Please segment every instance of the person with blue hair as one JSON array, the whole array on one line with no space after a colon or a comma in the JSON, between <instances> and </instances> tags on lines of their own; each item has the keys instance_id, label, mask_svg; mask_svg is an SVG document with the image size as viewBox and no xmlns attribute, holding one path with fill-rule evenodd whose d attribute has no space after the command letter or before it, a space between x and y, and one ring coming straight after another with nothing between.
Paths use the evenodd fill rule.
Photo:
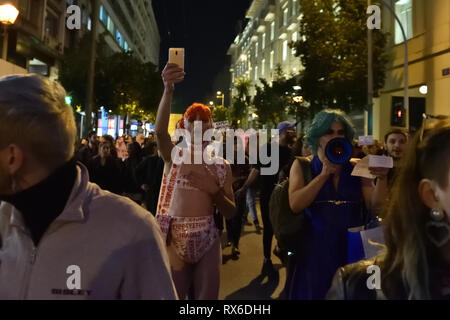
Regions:
<instances>
[{"instance_id":1,"label":"person with blue hair","mask_svg":"<svg viewBox=\"0 0 450 320\"><path fill-rule=\"evenodd\" d=\"M292 278L289 295L291 299L310 300L317 300L324 299L329 288L334 274L338 268L347 264L347 233L349 228L364 225L366 210L369 206L372 192L372 185L370 180L351 175L355 163L353 159L343 164L335 164L328 160L325 154L325 148L328 142L335 138L344 138L352 143L355 131L351 122L343 111L339 110L326 109L318 113L315 117L307 131L305 141L313 156L309 158L312 180L305 185L305 175L298 161L294 162L290 172L289 197L289 203L293 212L297 214L305 214L306 222L308 227L299 246Z\"/></svg>"},{"instance_id":2,"label":"person with blue hair","mask_svg":"<svg viewBox=\"0 0 450 320\"><path fill-rule=\"evenodd\" d=\"M319 147L319 139L323 136L332 131L332 126L333 122L341 123L343 127L341 132L343 133L343 137L347 139L349 142L353 141L355 131L352 124L350 120L347 116L343 111L339 110L326 109L326 110L319 112L314 118L312 123L308 129L305 139L306 143L313 154L317 154Z\"/></svg>"}]
</instances>

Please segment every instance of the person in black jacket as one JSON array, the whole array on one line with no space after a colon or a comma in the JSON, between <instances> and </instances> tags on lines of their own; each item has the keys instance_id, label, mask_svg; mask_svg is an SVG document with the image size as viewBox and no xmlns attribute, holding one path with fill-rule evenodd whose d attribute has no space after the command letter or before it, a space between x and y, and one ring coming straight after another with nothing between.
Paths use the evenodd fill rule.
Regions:
<instances>
[{"instance_id":1,"label":"person in black jacket","mask_svg":"<svg viewBox=\"0 0 450 320\"><path fill-rule=\"evenodd\" d=\"M277 128L279 131L279 141L274 140L269 142L267 146L263 146L263 150L268 150L267 154L271 157L271 161L267 164L262 164L261 159L258 159L258 163L253 165L247 180L240 189L235 192L237 198L246 193L249 187L258 184L260 191L260 201L261 215L263 223L263 251L264 259L261 274L271 276L275 275L276 271L272 263L271 256L271 252L273 236L273 231L269 216L269 204L271 195L274 188L278 181L278 176L281 171L285 170L287 177L289 174L289 166L293 158L291 145L296 141L296 124L285 121L278 124ZM278 170L275 174L269 175L262 174L264 167L269 167L274 166L272 162L276 163L278 160ZM279 157L274 161L272 161L272 154L276 154L275 149L279 149Z\"/></svg>"},{"instance_id":2,"label":"person in black jacket","mask_svg":"<svg viewBox=\"0 0 450 320\"><path fill-rule=\"evenodd\" d=\"M450 119L438 123L426 130L424 126L415 136L406 155L406 160L394 184L394 188L385 221L385 236L386 248L377 258L339 268L333 280L332 286L327 295L327 299L387 299L391 300L406 299L417 300L450 299Z\"/></svg>"},{"instance_id":3,"label":"person in black jacket","mask_svg":"<svg viewBox=\"0 0 450 320\"><path fill-rule=\"evenodd\" d=\"M127 148L128 158L122 160L121 164L122 172L122 181L123 195L128 197L135 202L140 205L142 201L142 190L137 180L136 173L136 169L141 160L141 151L139 143L134 142L127 144Z\"/></svg>"},{"instance_id":4,"label":"person in black jacket","mask_svg":"<svg viewBox=\"0 0 450 320\"><path fill-rule=\"evenodd\" d=\"M164 162L162 158L155 152L156 148L156 143L152 141L147 147L151 155L144 157L142 161L137 165L135 172L137 182L141 189L145 191L144 198L146 207L154 216L156 212L161 184L164 168Z\"/></svg>"},{"instance_id":5,"label":"person in black jacket","mask_svg":"<svg viewBox=\"0 0 450 320\"><path fill-rule=\"evenodd\" d=\"M92 159L89 164L89 171L90 181L99 185L102 189L110 191L117 194L120 194L122 190L121 183L121 172L119 163L117 158L112 155L112 147L110 141L105 141L100 143L99 150L99 154Z\"/></svg>"},{"instance_id":6,"label":"person in black jacket","mask_svg":"<svg viewBox=\"0 0 450 320\"><path fill-rule=\"evenodd\" d=\"M97 155L98 155L98 144L99 144L97 135L95 131L93 131L89 133L88 138L88 144L89 145L80 147L76 154L76 159L86 166L89 166L89 162Z\"/></svg>"}]
</instances>

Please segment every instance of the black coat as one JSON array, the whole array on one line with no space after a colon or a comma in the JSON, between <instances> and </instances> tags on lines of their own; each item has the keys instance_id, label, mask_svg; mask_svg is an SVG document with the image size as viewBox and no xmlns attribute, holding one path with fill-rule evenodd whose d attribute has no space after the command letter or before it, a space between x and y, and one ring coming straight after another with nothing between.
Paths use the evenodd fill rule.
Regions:
<instances>
[{"instance_id":1,"label":"black coat","mask_svg":"<svg viewBox=\"0 0 450 320\"><path fill-rule=\"evenodd\" d=\"M164 161L158 156L148 156L143 159L136 168L135 172L137 181L139 185L145 184L149 186L149 191L145 192L145 200L147 208L152 214L156 214L157 205L161 186L164 169Z\"/></svg>"},{"instance_id":2,"label":"black coat","mask_svg":"<svg viewBox=\"0 0 450 320\"><path fill-rule=\"evenodd\" d=\"M81 163L87 167L89 166L89 164L96 155L97 157L98 152L98 148L96 147L92 149L88 146L85 146L83 147L77 151L76 155L76 159L81 162Z\"/></svg>"},{"instance_id":3,"label":"black coat","mask_svg":"<svg viewBox=\"0 0 450 320\"><path fill-rule=\"evenodd\" d=\"M122 176L119 161L111 157L108 158L104 166L101 165L100 156L96 156L90 161L88 166L89 170L90 181L99 185L102 189L110 191L117 194L121 194L122 190Z\"/></svg>"},{"instance_id":4,"label":"black coat","mask_svg":"<svg viewBox=\"0 0 450 320\"><path fill-rule=\"evenodd\" d=\"M136 194L137 193L141 193L142 191L138 182L136 175L136 170L138 163L139 165L139 160L137 159L128 158L121 162L122 178L122 191L126 193Z\"/></svg>"}]
</instances>

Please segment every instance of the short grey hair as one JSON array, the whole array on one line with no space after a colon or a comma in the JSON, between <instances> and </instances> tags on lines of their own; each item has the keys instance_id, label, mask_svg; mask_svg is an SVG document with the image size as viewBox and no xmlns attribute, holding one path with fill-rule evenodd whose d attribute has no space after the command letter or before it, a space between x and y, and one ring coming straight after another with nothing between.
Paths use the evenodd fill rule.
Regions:
<instances>
[{"instance_id":1,"label":"short grey hair","mask_svg":"<svg viewBox=\"0 0 450 320\"><path fill-rule=\"evenodd\" d=\"M35 74L13 75L0 78L0 149L12 144L17 144L32 156L38 162L51 169L55 169L68 161L73 157L77 132L73 111L65 102L66 91L60 84L49 79Z\"/></svg>"}]
</instances>

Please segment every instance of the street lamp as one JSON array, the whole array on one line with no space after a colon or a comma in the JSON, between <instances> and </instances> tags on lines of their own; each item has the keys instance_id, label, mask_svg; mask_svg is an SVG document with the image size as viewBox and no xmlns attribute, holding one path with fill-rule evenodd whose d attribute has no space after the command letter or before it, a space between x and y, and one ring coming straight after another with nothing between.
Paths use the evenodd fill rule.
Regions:
<instances>
[{"instance_id":1,"label":"street lamp","mask_svg":"<svg viewBox=\"0 0 450 320\"><path fill-rule=\"evenodd\" d=\"M217 98L221 98L222 100L222 104L220 105L224 106L224 95L221 91L217 91Z\"/></svg>"},{"instance_id":2,"label":"street lamp","mask_svg":"<svg viewBox=\"0 0 450 320\"><path fill-rule=\"evenodd\" d=\"M2 59L6 60L7 58L8 35L7 28L10 25L14 24L19 14L19 10L14 6L11 4L3 4L5 5L0 5L0 22L4 25L3 42L3 48Z\"/></svg>"},{"instance_id":3,"label":"street lamp","mask_svg":"<svg viewBox=\"0 0 450 320\"><path fill-rule=\"evenodd\" d=\"M294 103L302 103L304 101L303 96L294 96L292 99Z\"/></svg>"},{"instance_id":4,"label":"street lamp","mask_svg":"<svg viewBox=\"0 0 450 320\"><path fill-rule=\"evenodd\" d=\"M214 102L212 101L210 101L209 104L212 109L214 105Z\"/></svg>"},{"instance_id":5,"label":"street lamp","mask_svg":"<svg viewBox=\"0 0 450 320\"><path fill-rule=\"evenodd\" d=\"M419 92L424 95L426 95L428 93L428 89L427 85L423 85L419 88Z\"/></svg>"}]
</instances>

